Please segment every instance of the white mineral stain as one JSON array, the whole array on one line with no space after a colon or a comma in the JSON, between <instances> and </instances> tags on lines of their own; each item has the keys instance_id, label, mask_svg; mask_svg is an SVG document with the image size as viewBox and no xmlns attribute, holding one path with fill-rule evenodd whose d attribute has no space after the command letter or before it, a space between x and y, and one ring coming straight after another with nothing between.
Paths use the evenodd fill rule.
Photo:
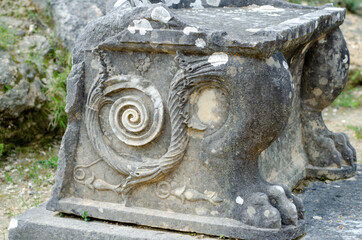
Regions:
<instances>
[{"instance_id":1,"label":"white mineral stain","mask_svg":"<svg viewBox=\"0 0 362 240\"><path fill-rule=\"evenodd\" d=\"M203 207L199 207L201 208L195 208L195 212L199 215L205 215L207 213L207 209Z\"/></svg>"},{"instance_id":2,"label":"white mineral stain","mask_svg":"<svg viewBox=\"0 0 362 240\"><path fill-rule=\"evenodd\" d=\"M198 33L198 29L195 27L186 27L183 29L183 33L186 35L188 35L192 32L196 33L197 31Z\"/></svg>"},{"instance_id":3,"label":"white mineral stain","mask_svg":"<svg viewBox=\"0 0 362 240\"><path fill-rule=\"evenodd\" d=\"M289 92L289 99L293 98L292 97L292 92Z\"/></svg>"},{"instance_id":4,"label":"white mineral stain","mask_svg":"<svg viewBox=\"0 0 362 240\"><path fill-rule=\"evenodd\" d=\"M99 208L98 211L102 213L104 212L103 209L104 208Z\"/></svg>"},{"instance_id":5,"label":"white mineral stain","mask_svg":"<svg viewBox=\"0 0 362 240\"><path fill-rule=\"evenodd\" d=\"M283 194L285 193L283 188L280 186L274 186L276 190L277 189L280 193L284 193Z\"/></svg>"},{"instance_id":6,"label":"white mineral stain","mask_svg":"<svg viewBox=\"0 0 362 240\"><path fill-rule=\"evenodd\" d=\"M138 20L133 20L134 26L128 26L127 30L133 34L136 33L137 29L138 31L139 29L140 35L145 35L147 31L152 31L153 29L149 21L145 19L142 19Z\"/></svg>"},{"instance_id":7,"label":"white mineral stain","mask_svg":"<svg viewBox=\"0 0 362 240\"><path fill-rule=\"evenodd\" d=\"M265 210L264 212L264 216L267 217L269 217L270 213L270 211L269 210Z\"/></svg>"},{"instance_id":8,"label":"white mineral stain","mask_svg":"<svg viewBox=\"0 0 362 240\"><path fill-rule=\"evenodd\" d=\"M220 3L220 0L206 0L207 4L213 6L218 7Z\"/></svg>"},{"instance_id":9,"label":"white mineral stain","mask_svg":"<svg viewBox=\"0 0 362 240\"><path fill-rule=\"evenodd\" d=\"M318 220L322 220L322 217L320 216L313 216L313 219Z\"/></svg>"},{"instance_id":10,"label":"white mineral stain","mask_svg":"<svg viewBox=\"0 0 362 240\"><path fill-rule=\"evenodd\" d=\"M235 20L241 20L241 18L237 17L231 19Z\"/></svg>"},{"instance_id":11,"label":"white mineral stain","mask_svg":"<svg viewBox=\"0 0 362 240\"><path fill-rule=\"evenodd\" d=\"M343 63L347 63L348 61L348 56L346 54L344 60L343 58Z\"/></svg>"},{"instance_id":12,"label":"white mineral stain","mask_svg":"<svg viewBox=\"0 0 362 240\"><path fill-rule=\"evenodd\" d=\"M96 13L96 17L102 17L103 16L103 12L95 5L92 5L91 7L94 11Z\"/></svg>"},{"instance_id":13,"label":"white mineral stain","mask_svg":"<svg viewBox=\"0 0 362 240\"><path fill-rule=\"evenodd\" d=\"M174 4L179 4L180 2L180 0L165 0L165 4L168 6L170 6Z\"/></svg>"},{"instance_id":14,"label":"white mineral stain","mask_svg":"<svg viewBox=\"0 0 362 240\"><path fill-rule=\"evenodd\" d=\"M289 69L289 67L287 63L288 62L283 61L283 65L285 69Z\"/></svg>"},{"instance_id":15,"label":"white mineral stain","mask_svg":"<svg viewBox=\"0 0 362 240\"><path fill-rule=\"evenodd\" d=\"M268 65L272 67L281 68L281 66L278 60L277 62L273 57L268 57L270 58L266 59L267 66Z\"/></svg>"},{"instance_id":16,"label":"white mineral stain","mask_svg":"<svg viewBox=\"0 0 362 240\"><path fill-rule=\"evenodd\" d=\"M230 67L228 67L227 72L227 73L229 76L234 77L237 75L237 71L236 67L232 66Z\"/></svg>"},{"instance_id":17,"label":"white mineral stain","mask_svg":"<svg viewBox=\"0 0 362 240\"><path fill-rule=\"evenodd\" d=\"M98 70L99 68L98 61L94 59L91 61L91 67L94 69Z\"/></svg>"},{"instance_id":18,"label":"white mineral stain","mask_svg":"<svg viewBox=\"0 0 362 240\"><path fill-rule=\"evenodd\" d=\"M208 58L208 62L213 66L216 67L227 63L228 61L228 55L226 53L220 52L216 52L214 53Z\"/></svg>"},{"instance_id":19,"label":"white mineral stain","mask_svg":"<svg viewBox=\"0 0 362 240\"><path fill-rule=\"evenodd\" d=\"M211 215L215 216L213 215L218 215L219 213L219 212L214 210L214 211L209 212L211 213Z\"/></svg>"},{"instance_id":20,"label":"white mineral stain","mask_svg":"<svg viewBox=\"0 0 362 240\"><path fill-rule=\"evenodd\" d=\"M283 22L282 24L286 24L289 25L287 24L293 25L307 23L305 22L309 21L301 18L294 18Z\"/></svg>"},{"instance_id":21,"label":"white mineral stain","mask_svg":"<svg viewBox=\"0 0 362 240\"><path fill-rule=\"evenodd\" d=\"M313 89L313 94L316 96L320 96L322 94L322 90L318 88L314 88L316 89Z\"/></svg>"},{"instance_id":22,"label":"white mineral stain","mask_svg":"<svg viewBox=\"0 0 362 240\"><path fill-rule=\"evenodd\" d=\"M279 8L273 7L275 6L268 5L264 5L260 6L254 5L254 7L250 9L252 10L250 11L257 12L284 12L285 10L286 9Z\"/></svg>"},{"instance_id":23,"label":"white mineral stain","mask_svg":"<svg viewBox=\"0 0 362 240\"><path fill-rule=\"evenodd\" d=\"M319 44L323 44L327 42L325 38L323 38L319 40L318 41Z\"/></svg>"},{"instance_id":24,"label":"white mineral stain","mask_svg":"<svg viewBox=\"0 0 362 240\"><path fill-rule=\"evenodd\" d=\"M254 33L260 31L260 29L258 28L248 28L250 29L246 29L245 31L252 32Z\"/></svg>"},{"instance_id":25,"label":"white mineral stain","mask_svg":"<svg viewBox=\"0 0 362 240\"><path fill-rule=\"evenodd\" d=\"M8 230L15 228L18 226L18 220L14 218L12 218L9 225Z\"/></svg>"},{"instance_id":26,"label":"white mineral stain","mask_svg":"<svg viewBox=\"0 0 362 240\"><path fill-rule=\"evenodd\" d=\"M328 79L324 77L323 77L319 79L319 83L322 85L327 85L328 83Z\"/></svg>"},{"instance_id":27,"label":"white mineral stain","mask_svg":"<svg viewBox=\"0 0 362 240\"><path fill-rule=\"evenodd\" d=\"M313 158L318 158L320 154L319 152L315 151L314 151L312 155Z\"/></svg>"},{"instance_id":28,"label":"white mineral stain","mask_svg":"<svg viewBox=\"0 0 362 240\"><path fill-rule=\"evenodd\" d=\"M171 18L171 16L169 12L163 7L157 7L153 9L151 14L151 18L156 21L161 21L159 22L167 23Z\"/></svg>"},{"instance_id":29,"label":"white mineral stain","mask_svg":"<svg viewBox=\"0 0 362 240\"><path fill-rule=\"evenodd\" d=\"M197 9L199 9L204 8L202 4L202 1L201 0L197 0L189 5L192 6L190 7Z\"/></svg>"},{"instance_id":30,"label":"white mineral stain","mask_svg":"<svg viewBox=\"0 0 362 240\"><path fill-rule=\"evenodd\" d=\"M236 203L242 205L244 202L243 198L242 198L239 196L237 196L236 199Z\"/></svg>"},{"instance_id":31,"label":"white mineral stain","mask_svg":"<svg viewBox=\"0 0 362 240\"><path fill-rule=\"evenodd\" d=\"M125 2L128 0L118 0L114 5L115 8L120 6Z\"/></svg>"},{"instance_id":32,"label":"white mineral stain","mask_svg":"<svg viewBox=\"0 0 362 240\"><path fill-rule=\"evenodd\" d=\"M195 45L200 48L204 48L206 45L205 41L203 39L199 38L195 41Z\"/></svg>"},{"instance_id":33,"label":"white mineral stain","mask_svg":"<svg viewBox=\"0 0 362 240\"><path fill-rule=\"evenodd\" d=\"M337 11L341 11L341 9L340 8L332 7L326 7L328 8L324 8L324 10Z\"/></svg>"},{"instance_id":34,"label":"white mineral stain","mask_svg":"<svg viewBox=\"0 0 362 240\"><path fill-rule=\"evenodd\" d=\"M247 211L248 215L251 216L255 214L256 212L255 208L251 206L248 206Z\"/></svg>"},{"instance_id":35,"label":"white mineral stain","mask_svg":"<svg viewBox=\"0 0 362 240\"><path fill-rule=\"evenodd\" d=\"M213 110L218 107L218 105L217 96L215 92L217 90L213 89L206 89L201 93L197 103L198 109L197 116L200 120L201 122L206 123L212 122L216 122L220 120L220 116L217 115Z\"/></svg>"},{"instance_id":36,"label":"white mineral stain","mask_svg":"<svg viewBox=\"0 0 362 240\"><path fill-rule=\"evenodd\" d=\"M193 194L191 191L186 191L184 194L187 199L192 199L194 195Z\"/></svg>"}]
</instances>

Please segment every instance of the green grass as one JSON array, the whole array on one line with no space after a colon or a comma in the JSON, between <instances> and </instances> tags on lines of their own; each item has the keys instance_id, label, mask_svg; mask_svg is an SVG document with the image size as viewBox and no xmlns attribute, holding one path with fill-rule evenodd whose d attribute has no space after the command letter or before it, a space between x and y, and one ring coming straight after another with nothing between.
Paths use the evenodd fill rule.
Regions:
<instances>
[{"instance_id":1,"label":"green grass","mask_svg":"<svg viewBox=\"0 0 362 240\"><path fill-rule=\"evenodd\" d=\"M355 13L356 12L360 9L361 9L361 0L340 0L342 1L338 1L338 5L346 8L350 11Z\"/></svg>"},{"instance_id":2,"label":"green grass","mask_svg":"<svg viewBox=\"0 0 362 240\"><path fill-rule=\"evenodd\" d=\"M10 176L8 172L5 172L5 175L7 182L14 183L14 181L11 176Z\"/></svg>"},{"instance_id":3,"label":"green grass","mask_svg":"<svg viewBox=\"0 0 362 240\"><path fill-rule=\"evenodd\" d=\"M361 70L359 69L357 70L352 71L350 70L348 78L348 82L349 86L354 87L360 85L362 85L362 83Z\"/></svg>"},{"instance_id":4,"label":"green grass","mask_svg":"<svg viewBox=\"0 0 362 240\"><path fill-rule=\"evenodd\" d=\"M10 28L6 25L2 23L0 23L0 50L6 50L13 49L16 41L16 37L13 31L14 30L8 29Z\"/></svg>"},{"instance_id":5,"label":"green grass","mask_svg":"<svg viewBox=\"0 0 362 240\"><path fill-rule=\"evenodd\" d=\"M349 89L347 86L346 88L336 99L332 104L332 106L336 107L340 107L355 108L353 109L360 107L358 106L362 106L362 96L358 96L357 92L360 90L357 88L353 89Z\"/></svg>"},{"instance_id":6,"label":"green grass","mask_svg":"<svg viewBox=\"0 0 362 240\"><path fill-rule=\"evenodd\" d=\"M40 79L47 78L47 83L43 90L48 99L45 110L49 115L49 128L52 130L59 130L64 131L67 125L67 116L65 112L66 98L66 88L67 78L70 72L72 64L71 63L71 55L69 51L63 47L60 40L55 37L55 33L53 33L49 41L50 45L50 51L44 56L35 51L29 52L26 57L26 63L36 71ZM51 65L56 66L52 71L46 71Z\"/></svg>"},{"instance_id":7,"label":"green grass","mask_svg":"<svg viewBox=\"0 0 362 240\"><path fill-rule=\"evenodd\" d=\"M0 143L0 161L4 152L5 148L5 147L3 143Z\"/></svg>"},{"instance_id":8,"label":"green grass","mask_svg":"<svg viewBox=\"0 0 362 240\"><path fill-rule=\"evenodd\" d=\"M88 212L86 211L84 211L81 217L82 217L84 221L89 222L90 220L90 218L88 216Z\"/></svg>"},{"instance_id":9,"label":"green grass","mask_svg":"<svg viewBox=\"0 0 362 240\"><path fill-rule=\"evenodd\" d=\"M57 169L58 161L58 157L50 157L50 158L46 160L41 160L37 162L41 165L42 168L46 168L51 169L55 171Z\"/></svg>"},{"instance_id":10,"label":"green grass","mask_svg":"<svg viewBox=\"0 0 362 240\"><path fill-rule=\"evenodd\" d=\"M352 126L353 125L349 125L346 127L354 131L357 139L362 139L362 127Z\"/></svg>"},{"instance_id":11,"label":"green grass","mask_svg":"<svg viewBox=\"0 0 362 240\"><path fill-rule=\"evenodd\" d=\"M33 180L34 184L41 184L45 181L48 181L52 175L49 170L54 173L57 169L58 163L58 157L53 156L46 159L33 162L32 163L22 162L16 166L16 171L9 172L5 172L5 178L7 182L12 183L16 183L19 181L26 180L26 181L30 179Z\"/></svg>"},{"instance_id":12,"label":"green grass","mask_svg":"<svg viewBox=\"0 0 362 240\"><path fill-rule=\"evenodd\" d=\"M53 37L50 42L51 44L51 50L45 60L47 63L52 62L57 64L58 69L53 71L52 75L48 76L50 81L47 86L46 95L50 100L48 106L50 113L50 127L53 129L60 128L65 130L67 123L67 116L65 112L66 98L66 88L67 78L71 70L71 55L61 44L59 40Z\"/></svg>"}]
</instances>

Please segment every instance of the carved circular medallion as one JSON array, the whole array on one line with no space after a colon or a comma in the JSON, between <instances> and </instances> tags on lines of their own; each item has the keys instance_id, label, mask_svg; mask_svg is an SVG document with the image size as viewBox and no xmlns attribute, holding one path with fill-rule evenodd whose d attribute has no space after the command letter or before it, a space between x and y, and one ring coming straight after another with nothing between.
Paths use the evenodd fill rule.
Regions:
<instances>
[{"instance_id":1,"label":"carved circular medallion","mask_svg":"<svg viewBox=\"0 0 362 240\"><path fill-rule=\"evenodd\" d=\"M156 88L149 82L133 81L131 80L125 84L119 85L119 83L115 84L113 90L134 89L147 97L143 97L135 95L123 96L117 99L112 105L109 114L109 122L112 130L119 140L131 146L142 146L152 141L160 132L162 126L164 113L162 100L160 95Z\"/></svg>"}]
</instances>

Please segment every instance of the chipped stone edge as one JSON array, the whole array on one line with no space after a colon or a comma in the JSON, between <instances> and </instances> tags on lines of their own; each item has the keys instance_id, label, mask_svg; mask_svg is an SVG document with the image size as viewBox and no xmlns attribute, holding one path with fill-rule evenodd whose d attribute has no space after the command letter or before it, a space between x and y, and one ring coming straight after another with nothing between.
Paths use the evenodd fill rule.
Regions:
<instances>
[{"instance_id":1,"label":"chipped stone edge","mask_svg":"<svg viewBox=\"0 0 362 240\"><path fill-rule=\"evenodd\" d=\"M257 35L274 35L276 39L275 40L276 42L279 38L283 42L289 42L307 35L315 33L321 26L323 21L328 21L323 29L319 29L319 32L325 33L339 26L343 23L346 16L346 10L342 8L329 8L327 7L301 16L296 18L290 19L281 23L277 25L265 28L254 34ZM304 35L298 35L301 30L306 29ZM314 36L314 39L320 36Z\"/></svg>"},{"instance_id":2,"label":"chipped stone edge","mask_svg":"<svg viewBox=\"0 0 362 240\"><path fill-rule=\"evenodd\" d=\"M167 240L171 239L184 240L195 240L199 238L196 236L191 236L187 234L173 232L165 230L145 228L136 226L130 226L110 224L102 221L94 220L90 222L86 222L79 218L67 217L60 217L59 214L46 210L44 204L40 204L37 208L33 208L26 211L17 217L17 228L9 228L9 240L27 240L31 239L44 240L54 239L54 237L59 240L78 239L87 239L89 238L95 240L112 239L135 240L143 239L148 240ZM207 237L205 240L212 239Z\"/></svg>"},{"instance_id":3,"label":"chipped stone edge","mask_svg":"<svg viewBox=\"0 0 362 240\"><path fill-rule=\"evenodd\" d=\"M277 25L261 29L252 35L254 39L249 42L244 42L239 39L232 39L227 35L207 29L200 29L192 26L188 26L178 15L166 6L163 7L171 13L172 18L177 21L180 29L173 29L170 31L162 29L153 29L147 33L140 35L121 30L119 34L122 38L117 37L114 41L118 44L118 48L129 49L137 49L157 51L159 48L161 51L168 50L182 50L186 44L190 51L203 52L203 53L222 52L233 53L238 52L250 56L269 57L275 50L279 50L286 47L292 42L296 40L301 41L305 41L305 37L311 38L309 40L315 39L319 37L323 34L337 27L343 23L346 13L345 9L327 6L320 8L313 7L314 12L308 13L296 18L290 19ZM111 37L98 46L102 49L114 49L115 45ZM223 46L213 43L212 39L214 34L221 34L220 36L223 40ZM176 43L170 44L170 39L175 39L186 34L187 38L182 44ZM195 43L195 40L200 38L205 41L205 45L201 47ZM152 34L156 36L163 36L149 40ZM290 4L283 7L296 7ZM304 6L299 8L311 9ZM188 31L189 27L193 31ZM158 44L152 44L153 41Z\"/></svg>"},{"instance_id":4,"label":"chipped stone edge","mask_svg":"<svg viewBox=\"0 0 362 240\"><path fill-rule=\"evenodd\" d=\"M323 178L327 179L334 180L344 179L352 177L356 174L357 166L355 163L354 165L350 166L344 166L341 168L333 168L321 167L317 167L310 165L309 164L306 168L306 178L320 179Z\"/></svg>"},{"instance_id":5,"label":"chipped stone edge","mask_svg":"<svg viewBox=\"0 0 362 240\"><path fill-rule=\"evenodd\" d=\"M298 222L298 226L292 227L289 226L278 229L258 228L246 225L241 222L232 219L224 218L201 216L196 217L181 213L168 212L157 210L141 208L130 208L114 203L109 203L105 204L101 202L92 200L85 200L78 198L67 198L60 200L59 205L64 209L73 209L65 213L81 215L86 210L89 217L104 219L104 215L108 217L105 220L129 223L134 224L138 224L142 221L142 225L159 228L175 230L185 232L194 232L218 236L222 234L225 236L230 236L243 239L263 239L267 237L271 239L295 239L305 233L305 223L302 219ZM99 206L102 206L103 213L100 213Z\"/></svg>"}]
</instances>

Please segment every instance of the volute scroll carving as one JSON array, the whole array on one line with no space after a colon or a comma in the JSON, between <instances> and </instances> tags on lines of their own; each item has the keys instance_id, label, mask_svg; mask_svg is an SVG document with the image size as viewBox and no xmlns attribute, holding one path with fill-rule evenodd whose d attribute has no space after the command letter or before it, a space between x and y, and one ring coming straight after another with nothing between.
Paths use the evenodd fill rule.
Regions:
<instances>
[{"instance_id":1,"label":"volute scroll carving","mask_svg":"<svg viewBox=\"0 0 362 240\"><path fill-rule=\"evenodd\" d=\"M113 85L106 94L108 94L114 91L130 88L137 89L148 97L152 103L153 107L153 114L151 113L146 105L139 96L124 96L116 100L112 105L110 110L109 119L110 124L113 131L118 138L120 140L128 145L135 146L141 146L147 144L157 137L160 132L163 122L164 109L161 97L157 90L150 82L140 79L135 76L117 76L118 80L108 80L111 81L119 81L119 83ZM122 80L118 79L120 78L125 78ZM140 84L141 80L144 82Z\"/></svg>"},{"instance_id":2,"label":"volute scroll carving","mask_svg":"<svg viewBox=\"0 0 362 240\"><path fill-rule=\"evenodd\" d=\"M176 73L170 85L168 103L171 125L171 135L170 144L166 153L160 159L138 159L134 156L116 152L107 142L107 138L102 131L100 120L100 110L107 105L111 105L108 118L112 130L119 140L131 146L142 146L154 140L160 133L163 122L164 107L160 94L152 83L140 76L132 75L120 75L109 77L102 53L99 53L100 64L103 68L98 77L93 83L89 91L86 105L85 118L87 132L90 140L99 157L105 161L108 165L125 178L118 186L108 189L122 194L123 200L127 200L129 192L137 185L145 183L157 182L174 169L182 160L186 150L189 139L187 128L192 120L190 116L190 97L192 93L207 86L221 86L223 79L217 74L217 70L208 62L206 56L189 62L183 55L179 54L176 59L180 64L181 69ZM150 103L145 103L143 98L134 95L130 96L122 96L114 101L111 95L126 89L132 89L138 91L147 97ZM74 168L78 173L83 166L78 165ZM88 182L92 182L93 173ZM84 184L88 180L82 180ZM151 104L152 109L148 108Z\"/></svg>"}]
</instances>

